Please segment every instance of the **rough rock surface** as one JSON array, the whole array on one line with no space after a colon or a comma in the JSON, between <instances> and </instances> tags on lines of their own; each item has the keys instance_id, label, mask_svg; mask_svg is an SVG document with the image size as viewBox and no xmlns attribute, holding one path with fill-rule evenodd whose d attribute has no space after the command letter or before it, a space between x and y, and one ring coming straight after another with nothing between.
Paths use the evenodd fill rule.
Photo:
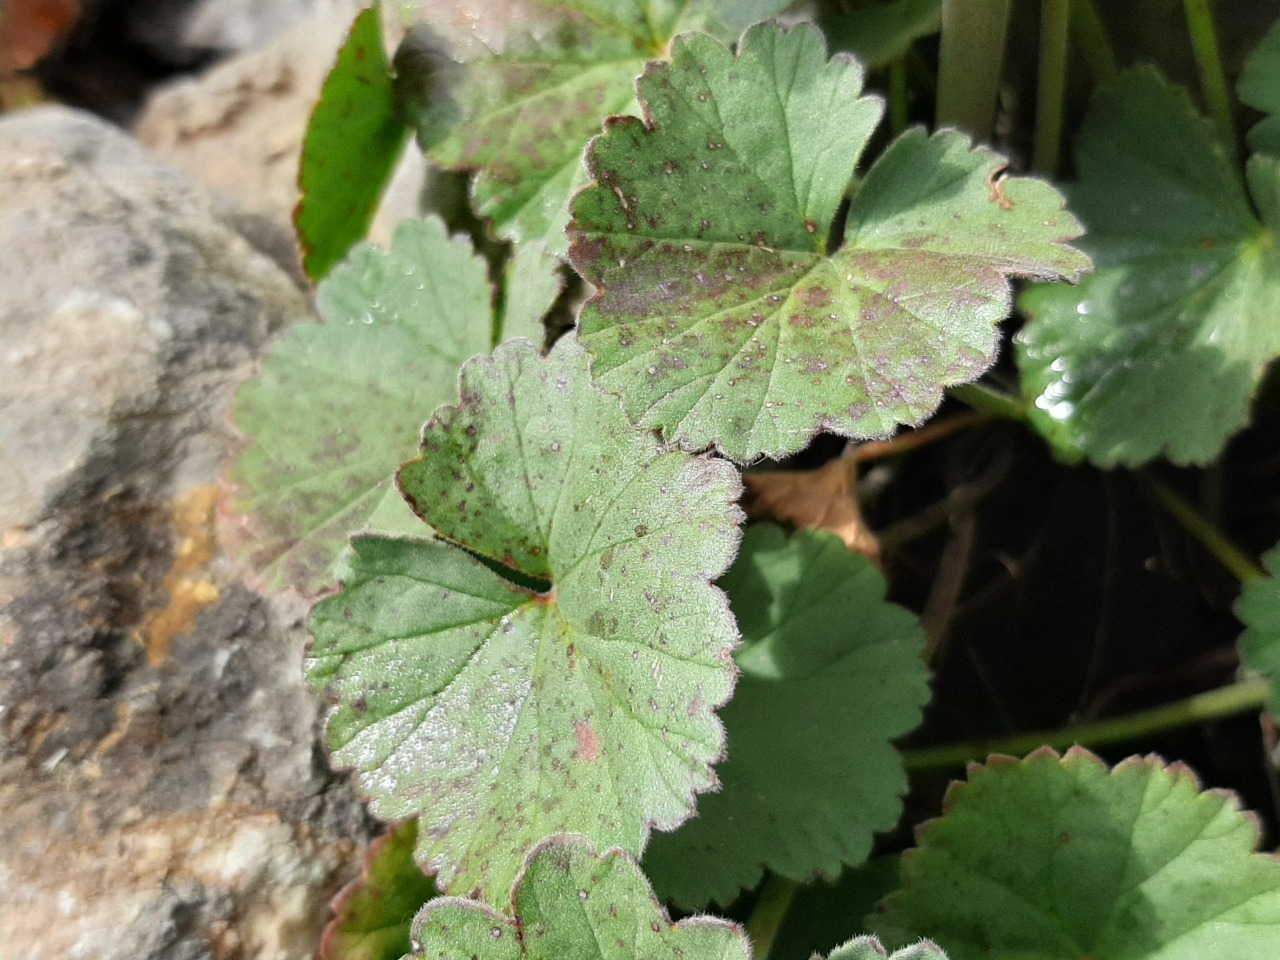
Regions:
<instances>
[{"instance_id":1,"label":"rough rock surface","mask_svg":"<svg viewBox=\"0 0 1280 960\"><path fill-rule=\"evenodd\" d=\"M304 20L266 48L228 59L201 75L166 86L151 97L135 127L138 137L155 155L179 167L204 186L234 200L235 206L247 214L265 219L258 227L288 236L292 213L298 199L297 175L304 134L323 83L361 3L349 2L344 5L335 1L327 12ZM388 242L396 222L415 214L426 172L424 159L415 144L410 144L380 207L369 236L377 242Z\"/></svg>"},{"instance_id":2,"label":"rough rock surface","mask_svg":"<svg viewBox=\"0 0 1280 960\"><path fill-rule=\"evenodd\" d=\"M107 960L293 960L313 956L329 898L344 878L369 827L346 779L330 775L318 742L318 702L301 686L302 608L285 600L263 601L245 588L218 551L213 521L217 477L233 439L225 417L231 391L249 372L268 335L309 314L309 303L289 277L218 218L207 195L113 127L69 109L45 108L0 119L0 459L0 603L0 694L3 743L0 796L0 939L6 956Z\"/></svg>"}]
</instances>

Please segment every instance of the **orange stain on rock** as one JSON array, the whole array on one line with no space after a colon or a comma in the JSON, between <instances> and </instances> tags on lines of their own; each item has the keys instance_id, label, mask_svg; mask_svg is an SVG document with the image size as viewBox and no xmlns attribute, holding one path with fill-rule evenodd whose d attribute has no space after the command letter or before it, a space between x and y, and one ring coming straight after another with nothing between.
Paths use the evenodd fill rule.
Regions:
<instances>
[{"instance_id":1,"label":"orange stain on rock","mask_svg":"<svg viewBox=\"0 0 1280 960\"><path fill-rule=\"evenodd\" d=\"M217 552L215 513L219 492L216 484L193 488L174 501L173 526L178 539L172 567L163 580L169 599L164 607L150 611L137 631L138 638L146 650L149 664L156 667L168 658L174 638L192 629L201 610L218 600L221 594L207 574Z\"/></svg>"}]
</instances>

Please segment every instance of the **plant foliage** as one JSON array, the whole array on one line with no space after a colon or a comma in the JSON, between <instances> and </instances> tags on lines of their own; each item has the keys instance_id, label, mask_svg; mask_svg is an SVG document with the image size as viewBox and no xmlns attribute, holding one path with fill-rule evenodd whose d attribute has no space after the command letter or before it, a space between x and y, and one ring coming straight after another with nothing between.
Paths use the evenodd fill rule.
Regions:
<instances>
[{"instance_id":1,"label":"plant foliage","mask_svg":"<svg viewBox=\"0 0 1280 960\"><path fill-rule=\"evenodd\" d=\"M1111 743L1264 705L1280 716L1280 546L1256 565L1214 522L1232 519L1254 547L1276 541L1274 424L1280 420L1273 361L1280 352L1280 24L1240 61L1234 105L1207 5L1187 3L1189 46L1212 123L1154 64L1117 70L1105 36L1133 5L1041 4L1039 63L1011 54L996 98L997 63L943 62L936 46L1001 54L1004 15L992 3L975 19L968 0L818 3L815 24L770 22L782 0L529 0L505 45L461 63L412 30L387 69L376 12L361 14L329 80L308 135L298 225L323 322L289 330L237 398L232 419L251 440L231 466L234 547L269 587L332 592L313 607L307 680L330 699L325 736L335 765L352 768L375 816L402 824L371 853L362 883L344 894L323 946L326 960L385 960L406 950L428 957L668 958L880 960L1182 960L1270 956L1280 939L1280 859L1256 852L1258 829L1232 796L1153 756L1109 764L1083 749L1004 757L988 738L1062 716L1049 743ZM471 171L473 211L454 214L484 251L431 215L402 224L387 251L357 245L404 137L404 116L438 169ZM926 133L922 94L953 94L982 129L991 121L1014 161L952 129ZM1056 170L1059 131L1080 112L1073 182L1064 188L1007 172L1030 142L1036 170ZM944 784L929 772L987 753L907 847L909 828L936 809ZM1230 619L1232 591L1191 563L1192 538L1244 583ZM1191 614L1177 631L1156 630L1144 600L1159 596ZM746 926L699 916L673 923L663 907L714 903ZM1195 695L1114 717L1159 684ZM842 536L757 522L740 535L744 511L755 520L839 524ZM1180 539L1132 504L1145 495L1187 531ZM746 487L736 464L795 455ZM1106 504L1104 547L1073 522ZM980 410L931 421L946 392ZM1164 460L1205 473L1151 467L1135 484L1118 470ZM1097 610L1075 594L1098 566ZM1268 720L1241 750L1274 749ZM879 130L884 101L863 88L887 85L891 135ZM1016 279L1032 282L1007 331ZM1003 742L1020 755L1043 740L1036 733ZM1066 84L1073 56L1094 76ZM1250 514L1226 494L1255 490ZM1180 495L1199 484L1205 516Z\"/></svg>"},{"instance_id":2,"label":"plant foliage","mask_svg":"<svg viewBox=\"0 0 1280 960\"><path fill-rule=\"evenodd\" d=\"M722 573L736 544L738 479L724 462L660 450L652 437L629 430L618 403L591 385L583 351L568 337L544 360L525 342L515 341L462 368L458 406L441 408L423 430L422 456L400 468L399 485L417 513L446 540L429 542L359 537L343 592L315 607L309 676L341 703L328 722L334 762L362 770L360 782L380 816L393 820L420 814L418 856L448 893L478 891L491 902L502 902L529 848L549 835L573 830L599 845L640 853L650 824L670 830L690 815L694 793L714 783L710 766L722 753L723 732L713 713L730 696L735 629L724 596L706 582Z\"/></svg>"},{"instance_id":3,"label":"plant foliage","mask_svg":"<svg viewBox=\"0 0 1280 960\"><path fill-rule=\"evenodd\" d=\"M928 137L918 129L897 140L871 169L855 195L836 249L827 250L835 218L881 108L877 98L859 96L863 75L855 61L839 56L827 62L822 36L813 27L751 27L734 53L710 37L694 34L676 39L670 64L653 63L637 83L647 120L615 119L588 150L587 164L596 184L574 200L570 256L575 267L599 289L580 314L581 338L593 356L593 373L605 388L620 393L631 417L697 450L714 445L739 462L798 451L821 429L845 436L885 436L900 422L917 423L937 407L944 386L974 379L993 362L997 325L1010 310L1009 275L1076 276L1089 262L1065 244L1080 232L1053 189L1035 180L1001 177L1004 160L951 132Z\"/></svg>"},{"instance_id":4,"label":"plant foliage","mask_svg":"<svg viewBox=\"0 0 1280 960\"><path fill-rule=\"evenodd\" d=\"M1245 584L1235 607L1235 613L1246 628L1238 642L1241 658L1245 666L1260 673L1272 682L1268 708L1273 718L1280 718L1280 544L1263 557L1264 567L1269 575Z\"/></svg>"},{"instance_id":5,"label":"plant foliage","mask_svg":"<svg viewBox=\"0 0 1280 960\"><path fill-rule=\"evenodd\" d=\"M749 960L750 948L740 929L724 921L699 916L672 924L655 899L641 871L626 854L615 850L597 857L587 844L568 838L554 838L534 847L515 885L508 915L470 900L443 898L428 905L415 920L412 934L419 954L432 960L471 956L480 960L622 960L640 957L656 960Z\"/></svg>"},{"instance_id":6,"label":"plant foliage","mask_svg":"<svg viewBox=\"0 0 1280 960\"><path fill-rule=\"evenodd\" d=\"M655 835L642 861L660 894L684 906L701 906L713 899L725 905L760 880L764 868L799 881L818 873L834 877L844 864L860 864L870 852L874 832L891 829L899 817L906 778L892 740L915 727L928 693L921 653L924 640L915 616L884 601L884 580L871 563L830 534L801 531L789 538L777 527L762 525L749 528L737 561L722 581L744 638L735 658L742 672L732 702L721 712L728 736L729 758L717 768L721 789L700 799L698 815L675 833Z\"/></svg>"},{"instance_id":7,"label":"plant foliage","mask_svg":"<svg viewBox=\"0 0 1280 960\"><path fill-rule=\"evenodd\" d=\"M303 252L303 264L309 278L317 281L326 276L355 243L363 239L374 216L379 199L396 166L410 132L399 119L383 39L379 8L376 4L359 13L323 87L304 145L299 180L301 196L294 218Z\"/></svg>"},{"instance_id":8,"label":"plant foliage","mask_svg":"<svg viewBox=\"0 0 1280 960\"><path fill-rule=\"evenodd\" d=\"M1205 463L1216 457L1228 437L1247 422L1252 397L1268 363L1280 352L1280 324L1275 323L1275 304L1280 302L1280 159L1257 155L1247 162L1247 191L1204 120L1195 114L1186 94L1148 67L1130 73L1097 97L1086 122L1078 153L1080 181L1068 191L1072 206L1090 230L1083 244L1099 269L1076 287L1039 287L1028 292L1021 303L1032 319L1020 337L1019 360L1032 423L1067 457L1086 456L1099 465L1139 465L1162 455L1176 463Z\"/></svg>"},{"instance_id":9,"label":"plant foliage","mask_svg":"<svg viewBox=\"0 0 1280 960\"><path fill-rule=\"evenodd\" d=\"M996 756L949 790L943 818L923 827L915 850L903 857L903 891L889 898L873 927L897 943L926 931L956 960L1012 960L1030 957L1091 957L1097 960L1195 960L1264 956L1280 941L1280 859L1256 853L1257 822L1241 813L1231 796L1202 790L1188 769L1134 757L1111 770L1088 751L1074 749L1062 757L1044 749L1021 761Z\"/></svg>"}]
</instances>

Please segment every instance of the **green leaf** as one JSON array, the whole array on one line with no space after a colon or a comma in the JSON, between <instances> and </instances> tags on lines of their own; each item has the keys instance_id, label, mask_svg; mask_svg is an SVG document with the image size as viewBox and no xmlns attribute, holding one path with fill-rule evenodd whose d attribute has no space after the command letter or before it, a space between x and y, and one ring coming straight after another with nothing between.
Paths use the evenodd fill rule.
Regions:
<instances>
[{"instance_id":1,"label":"green leaf","mask_svg":"<svg viewBox=\"0 0 1280 960\"><path fill-rule=\"evenodd\" d=\"M904 856L904 889L887 901L875 929L897 943L927 933L956 960L1020 960L1088 957L1097 960L1227 960L1270 956L1280 939L1280 859L1254 853L1259 836L1256 820L1240 812L1232 796L1220 791L1203 792L1186 767L1134 757L1110 770L1094 755L1077 747L1061 758L1044 748L1021 762L1002 756L970 769L968 783L954 784L948 793L944 817L923 827L918 848Z\"/></svg>"},{"instance_id":2,"label":"green leaf","mask_svg":"<svg viewBox=\"0 0 1280 960\"><path fill-rule=\"evenodd\" d=\"M1031 319L1019 338L1018 359L1032 422L1065 459L1087 458L1101 466L1141 464L1161 455L1181 465L1213 460L1228 437L1247 422L1250 401L1267 363L1280 351L1280 324L1275 323L1275 304L1280 302L1280 253L1275 242L1280 213L1280 161L1256 156L1248 162L1248 183L1267 224L1256 221L1235 172L1216 143L1211 125L1195 113L1185 93L1148 67L1131 72L1096 98L1085 124L1078 153L1079 183L1069 191L1072 207L1089 227L1083 247L1094 257L1098 270L1077 287L1036 287L1020 303Z\"/></svg>"},{"instance_id":3,"label":"green leaf","mask_svg":"<svg viewBox=\"0 0 1280 960\"><path fill-rule=\"evenodd\" d=\"M1280 157L1280 19L1268 32L1260 44L1246 60L1237 87L1241 101L1268 115L1248 133L1248 143L1254 151Z\"/></svg>"},{"instance_id":4,"label":"green leaf","mask_svg":"<svg viewBox=\"0 0 1280 960\"><path fill-rule=\"evenodd\" d=\"M382 37L379 8L377 3L359 13L323 87L309 125L303 147L299 181L302 196L293 216L302 249L304 270L313 281L323 278L367 232L385 187L395 168L411 131L397 117L391 79Z\"/></svg>"},{"instance_id":5,"label":"green leaf","mask_svg":"<svg viewBox=\"0 0 1280 960\"><path fill-rule=\"evenodd\" d=\"M320 285L316 298L325 323L294 326L264 360L261 378L240 388L233 409L233 423L252 440L231 466L230 478L237 488L234 507L246 519L231 535L231 548L249 561L270 588L313 592L329 584L332 565L351 533L365 528L387 533L429 534L390 484L396 466L413 455L420 426L434 408L452 396L460 363L491 346L491 293L484 263L464 240L450 240L441 221L434 219L402 222L387 253L369 244L360 247Z\"/></svg>"},{"instance_id":6,"label":"green leaf","mask_svg":"<svg viewBox=\"0 0 1280 960\"><path fill-rule=\"evenodd\" d=\"M638 84L648 120L614 119L588 149L588 165L597 184L575 197L571 227L571 261L599 290L581 313L581 338L593 357L593 374L607 389L619 393L631 418L698 450L713 444L740 462L800 450L820 428L848 436L884 436L900 422L919 422L936 408L944 386L974 379L991 364L997 345L996 324L1009 313L1009 275L1075 275L1088 261L1063 243L1079 232L1054 191L1036 180L996 178L1005 161L952 132L928 138L917 129L898 140L872 169L852 202L842 248L827 256L827 239L860 154L880 115L879 100L858 96L863 78L856 62L840 55L827 62L821 36L814 27L765 24L748 30L736 55L708 36L677 37L671 64L651 64Z\"/></svg>"},{"instance_id":7,"label":"green leaf","mask_svg":"<svg viewBox=\"0 0 1280 960\"><path fill-rule=\"evenodd\" d=\"M947 956L937 945L927 941L922 941L889 954L875 937L863 936L854 939L833 951L827 960L900 960L947 960Z\"/></svg>"},{"instance_id":8,"label":"green leaf","mask_svg":"<svg viewBox=\"0 0 1280 960\"><path fill-rule=\"evenodd\" d=\"M941 28L941 0L895 0L887 3L825 13L818 21L832 49L852 54L869 69L883 66L898 58L918 39L938 33Z\"/></svg>"},{"instance_id":9,"label":"green leaf","mask_svg":"<svg viewBox=\"0 0 1280 960\"><path fill-rule=\"evenodd\" d=\"M450 898L432 901L414 921L414 937L424 960L453 960L462 956L480 960L692 960L749 960L750 950L742 930L728 922L710 917L692 917L673 924L655 901L642 873L628 855L616 850L598 856L580 839L560 837L534 848L513 892L510 917L469 900Z\"/></svg>"},{"instance_id":10,"label":"green leaf","mask_svg":"<svg viewBox=\"0 0 1280 960\"><path fill-rule=\"evenodd\" d=\"M540 346L546 341L544 318L562 291L564 280L560 270L560 260L551 254L543 242L532 242L518 245L505 267L502 332L501 340L523 337Z\"/></svg>"},{"instance_id":11,"label":"green leaf","mask_svg":"<svg viewBox=\"0 0 1280 960\"><path fill-rule=\"evenodd\" d=\"M417 867L412 855L416 837L416 821L411 820L394 828L371 846L367 852L361 877L344 889L333 906L335 918L326 928L321 945L321 960L398 960L411 950L410 930L413 917L426 902L436 896L435 884Z\"/></svg>"},{"instance_id":12,"label":"green leaf","mask_svg":"<svg viewBox=\"0 0 1280 960\"><path fill-rule=\"evenodd\" d=\"M1269 575L1265 577L1245 583L1235 607L1236 616L1247 627L1237 642L1245 668L1259 672L1270 680L1272 685L1267 709L1274 718L1280 719L1280 544L1263 557L1263 564Z\"/></svg>"},{"instance_id":13,"label":"green leaf","mask_svg":"<svg viewBox=\"0 0 1280 960\"><path fill-rule=\"evenodd\" d=\"M802 530L789 537L774 525L748 528L739 557L722 582L745 640L735 656L742 673L732 701L721 711L728 738L728 759L717 768L722 790L699 799L698 816L675 833L654 836L643 861L659 895L685 906L731 902L741 889L756 886L765 868L798 881L819 873L836 877L843 866L860 864L870 852L874 831L892 829L899 817L907 779L892 740L916 727L928 695L927 672L922 660L923 634L914 614L884 601L885 581L874 565L831 534Z\"/></svg>"},{"instance_id":14,"label":"green leaf","mask_svg":"<svg viewBox=\"0 0 1280 960\"><path fill-rule=\"evenodd\" d=\"M770 960L810 960L816 954L824 956L848 939L853 931L863 929L862 918L871 912L879 901L899 887L900 870L899 855L871 859L859 867L845 870L835 883L811 883L797 890L769 953Z\"/></svg>"},{"instance_id":15,"label":"green leaf","mask_svg":"<svg viewBox=\"0 0 1280 960\"><path fill-rule=\"evenodd\" d=\"M746 25L786 8L784 0L749 0L681 2L666 0L543 2L541 6L557 26L536 37L521 38L490 58L459 64L449 62L430 49L430 40L411 34L397 59L398 87L430 159L446 169L478 171L473 195L478 213L492 220L497 234L513 241L542 240L555 255L563 255L568 247L564 235L570 197L589 182L582 161L584 147L606 116L637 113L633 82L649 59L664 56L668 42L677 31L705 27L731 39Z\"/></svg>"},{"instance_id":16,"label":"green leaf","mask_svg":"<svg viewBox=\"0 0 1280 960\"><path fill-rule=\"evenodd\" d=\"M513 340L462 368L459 405L440 409L423 430L422 457L403 466L398 483L419 514L452 544L358 538L344 591L314 609L309 680L337 698L327 731L335 765L354 767L378 817L393 820L421 814L418 858L450 893L478 892L492 904L505 897L529 847L548 836L568 831L639 854L651 825L671 830L691 814L694 794L715 784L710 767L722 753L723 731L713 711L728 699L733 683L734 623L724 596L707 582L725 569L737 543L739 477L726 462L661 449L654 437L631 429L616 401L591 385L585 351L569 336L543 360L527 341ZM508 568L516 579L544 580L544 593L524 589L494 571Z\"/></svg>"}]
</instances>

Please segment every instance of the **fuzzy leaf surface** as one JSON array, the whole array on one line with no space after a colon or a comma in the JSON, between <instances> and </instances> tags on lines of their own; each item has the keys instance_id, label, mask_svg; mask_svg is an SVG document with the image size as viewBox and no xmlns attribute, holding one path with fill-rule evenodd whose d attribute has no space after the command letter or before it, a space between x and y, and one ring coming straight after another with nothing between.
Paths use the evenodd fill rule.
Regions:
<instances>
[{"instance_id":1,"label":"fuzzy leaf surface","mask_svg":"<svg viewBox=\"0 0 1280 960\"><path fill-rule=\"evenodd\" d=\"M1237 642L1244 666L1260 673L1271 681L1272 686L1267 709L1274 718L1280 719L1280 544L1263 557L1263 565L1269 576L1244 584L1234 612L1246 628Z\"/></svg>"},{"instance_id":2,"label":"fuzzy leaf surface","mask_svg":"<svg viewBox=\"0 0 1280 960\"><path fill-rule=\"evenodd\" d=\"M555 255L565 255L569 198L589 181L582 162L583 149L608 115L638 113L633 85L648 59L662 57L676 31L703 28L733 40L747 24L775 14L788 5L782 0L752 0L673 2L666 0L574 0L568 3L551 0L541 5L552 27L515 41L489 58L460 64L443 59L415 39L396 61L402 75L399 85L429 157L444 168L478 171L473 194L478 213L492 220L497 234L513 241L542 240Z\"/></svg>"},{"instance_id":3,"label":"fuzzy leaf surface","mask_svg":"<svg viewBox=\"0 0 1280 960\"><path fill-rule=\"evenodd\" d=\"M966 783L953 784L944 805L945 815L922 828L918 847L903 857L904 890L890 897L873 927L887 940L901 943L926 933L956 960L1016 960L1089 957L1098 960L1228 960L1269 955L1280 940L1280 860L1256 852L1258 823L1240 811L1232 795L1202 790L1188 769L1152 758L1131 758L1110 770L1093 754L1076 747L1062 758L1045 748L1021 761L996 756L985 767L972 766Z\"/></svg>"},{"instance_id":4,"label":"fuzzy leaf surface","mask_svg":"<svg viewBox=\"0 0 1280 960\"><path fill-rule=\"evenodd\" d=\"M304 270L314 282L324 277L366 234L385 187L394 170L411 132L396 115L392 83L382 37L380 7L376 4L362 11L356 18L321 91L304 140L299 179L302 197L293 216L302 249Z\"/></svg>"},{"instance_id":5,"label":"fuzzy leaf surface","mask_svg":"<svg viewBox=\"0 0 1280 960\"><path fill-rule=\"evenodd\" d=\"M1094 257L1098 270L1076 287L1049 286L1030 289L1021 303L1031 319L1019 337L1018 359L1033 424L1065 459L1085 457L1100 466L1137 465L1162 456L1182 465L1214 460L1227 438L1247 422L1250 400L1268 362L1280 352L1276 305L1280 300L1280 160L1257 155L1248 160L1246 180L1263 222L1256 219L1236 173L1215 142L1211 125L1195 113L1185 93L1148 67L1131 72L1096 98L1085 124L1078 153L1079 183L1068 191L1072 207L1089 227L1082 247Z\"/></svg>"},{"instance_id":6,"label":"fuzzy leaf surface","mask_svg":"<svg viewBox=\"0 0 1280 960\"><path fill-rule=\"evenodd\" d=\"M860 864L870 852L874 832L894 827L908 782L892 740L917 726L928 692L921 627L913 614L884 600L884 578L866 558L851 551L833 534L802 530L789 537L778 527L766 524L748 528L740 555L722 582L744 638L735 656L741 672L733 700L721 711L728 738L728 759L717 768L722 790L699 799L698 815L675 833L653 836L643 862L660 896L688 907L714 900L724 905L759 881L764 869L801 882L818 872L834 878L844 865Z\"/></svg>"},{"instance_id":7,"label":"fuzzy leaf surface","mask_svg":"<svg viewBox=\"0 0 1280 960\"><path fill-rule=\"evenodd\" d=\"M1241 101L1268 115L1251 129L1247 140L1253 150L1280 158L1280 19L1268 32L1260 44L1245 61L1237 89Z\"/></svg>"},{"instance_id":8,"label":"fuzzy leaf surface","mask_svg":"<svg viewBox=\"0 0 1280 960\"><path fill-rule=\"evenodd\" d=\"M562 837L547 841L532 851L513 892L508 915L469 900L446 898L429 903L413 922L414 938L421 946L421 956L429 960L452 960L459 957L492 960L750 960L748 941L739 927L712 917L692 917L673 924L655 899L642 873L631 858L617 849L598 856L580 839Z\"/></svg>"},{"instance_id":9,"label":"fuzzy leaf surface","mask_svg":"<svg viewBox=\"0 0 1280 960\"><path fill-rule=\"evenodd\" d=\"M828 62L820 32L807 24L788 30L770 22L748 30L736 55L710 36L691 34L675 39L671 64L651 63L637 85L647 119L613 119L587 150L594 185L574 198L570 259L599 290L582 310L580 335L593 357L593 376L621 397L633 422L664 431L694 450L714 445L739 462L799 450L820 428L851 437L883 436L934 411L944 386L974 379L991 364L997 341L995 326L1010 311L1009 275L1075 276L1088 261L1065 243L1079 231L1050 186L1030 179L995 180L1005 161L952 132L929 137L917 129L897 140L871 170L852 204L841 247L828 255L827 239L857 161L882 112L878 98L861 97L862 73L856 62L839 54Z\"/></svg>"},{"instance_id":10,"label":"fuzzy leaf surface","mask_svg":"<svg viewBox=\"0 0 1280 960\"><path fill-rule=\"evenodd\" d=\"M335 917L327 927L321 945L321 960L398 960L410 951L411 919L425 903L436 895L435 884L419 868L412 857L416 838L416 822L411 820L394 828L368 848L361 877L344 890L333 907Z\"/></svg>"},{"instance_id":11,"label":"fuzzy leaf surface","mask_svg":"<svg viewBox=\"0 0 1280 960\"><path fill-rule=\"evenodd\" d=\"M430 533L406 507L390 482L398 465L412 456L423 420L454 393L458 368L467 358L491 349L491 292L484 263L465 241L450 239L442 222L434 219L404 222L397 229L389 251L362 245L318 287L317 298L323 324L301 324L291 329L264 360L261 377L238 390L233 410L233 423L253 441L238 455L229 472L237 491L233 507L245 519L230 535L233 549L248 560L269 588L313 592L329 585L332 566L351 533L361 530L424 535Z\"/></svg>"},{"instance_id":12,"label":"fuzzy leaf surface","mask_svg":"<svg viewBox=\"0 0 1280 960\"><path fill-rule=\"evenodd\" d=\"M890 954L874 936L860 936L832 951L827 960L941 960L948 960L947 956L937 945L927 941L923 941L903 948Z\"/></svg>"},{"instance_id":13,"label":"fuzzy leaf surface","mask_svg":"<svg viewBox=\"0 0 1280 960\"><path fill-rule=\"evenodd\" d=\"M737 472L724 462L660 449L654 437L632 430L616 401L591 385L585 352L568 336L543 360L528 341L514 340L463 367L458 405L441 408L423 430L422 457L401 467L399 485L420 516L451 543L359 538L344 591L315 607L309 678L337 699L327 732L335 764L356 768L377 816L391 820L420 815L418 857L448 893L478 893L492 904L505 897L530 847L549 836L568 831L639 854L651 825L671 830L691 814L694 794L715 784L711 766L722 753L723 732L714 712L731 694L736 629L724 595L708 583L725 569L737 544ZM541 594L516 584L541 579Z\"/></svg>"}]
</instances>

